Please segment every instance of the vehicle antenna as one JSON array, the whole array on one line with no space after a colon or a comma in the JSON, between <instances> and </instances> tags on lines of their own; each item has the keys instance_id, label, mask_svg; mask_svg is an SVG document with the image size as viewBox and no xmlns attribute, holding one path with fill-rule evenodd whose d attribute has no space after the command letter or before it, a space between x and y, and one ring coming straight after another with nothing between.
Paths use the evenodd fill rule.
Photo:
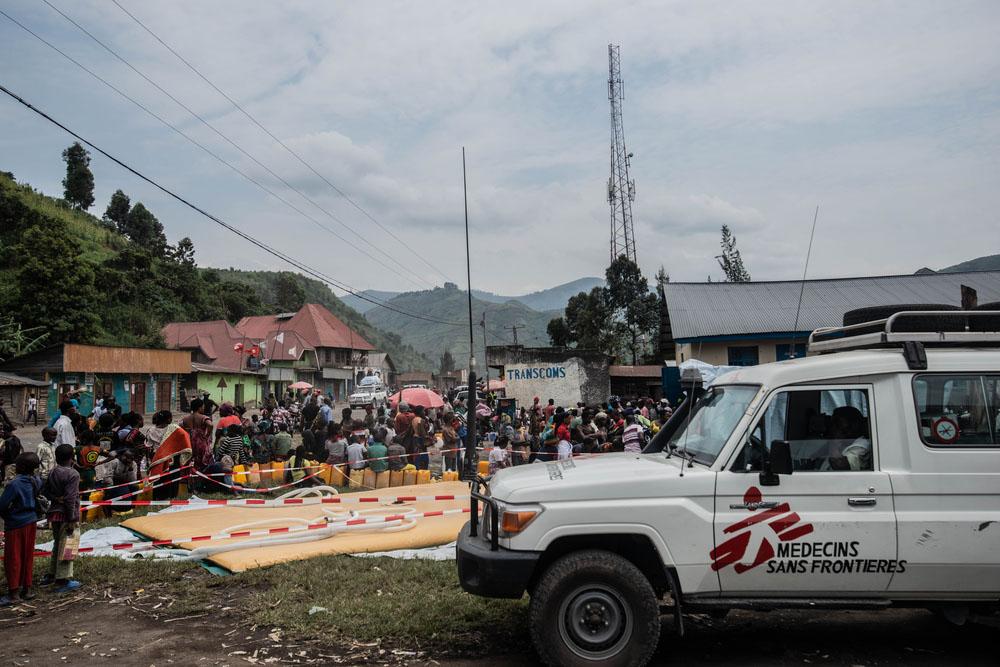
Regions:
<instances>
[{"instance_id":1,"label":"vehicle antenna","mask_svg":"<svg viewBox=\"0 0 1000 667\"><path fill-rule=\"evenodd\" d=\"M800 285L800 292L796 312L795 322L792 331L792 343L790 353L791 359L796 357L795 347L801 308L804 292L805 284L814 236L818 217L819 205L817 205L815 210L805 263L802 279Z\"/></svg>"},{"instance_id":2,"label":"vehicle antenna","mask_svg":"<svg viewBox=\"0 0 1000 667\"><path fill-rule=\"evenodd\" d=\"M687 447L689 432L689 428L694 408L694 394L698 381L692 375L691 387L688 399L690 402L685 420L684 431L684 439L682 451L682 457L687 463L687 467L693 467L693 458L690 460L687 459L688 452ZM699 341L698 352L694 358L700 358L702 350L703 341ZM680 477L684 477L684 463L680 468ZM668 444L667 448L670 449Z\"/></svg>"}]
</instances>

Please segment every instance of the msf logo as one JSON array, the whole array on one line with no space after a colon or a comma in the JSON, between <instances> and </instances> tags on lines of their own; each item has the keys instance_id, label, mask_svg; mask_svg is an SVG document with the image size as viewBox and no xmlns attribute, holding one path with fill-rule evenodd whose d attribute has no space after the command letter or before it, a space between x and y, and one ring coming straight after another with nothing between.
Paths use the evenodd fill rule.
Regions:
<instances>
[{"instance_id":1,"label":"msf logo","mask_svg":"<svg viewBox=\"0 0 1000 667\"><path fill-rule=\"evenodd\" d=\"M762 493L757 487L750 487L744 495L745 506L753 512L750 516L725 528L722 533L732 536L710 552L712 571L718 571L732 564L738 575L764 564L775 556L774 539L783 542L793 541L813 532L812 524L803 522L798 514L791 511L788 503L782 503L772 507L762 507ZM759 534L759 545L751 563L744 562L754 532Z\"/></svg>"}]
</instances>

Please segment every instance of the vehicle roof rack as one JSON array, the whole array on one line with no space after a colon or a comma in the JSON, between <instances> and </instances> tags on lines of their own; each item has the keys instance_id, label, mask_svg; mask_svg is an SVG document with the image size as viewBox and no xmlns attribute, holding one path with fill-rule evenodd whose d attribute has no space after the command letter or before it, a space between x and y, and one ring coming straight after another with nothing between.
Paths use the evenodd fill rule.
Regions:
<instances>
[{"instance_id":1,"label":"vehicle roof rack","mask_svg":"<svg viewBox=\"0 0 1000 667\"><path fill-rule=\"evenodd\" d=\"M892 347L902 347L906 343L919 343L925 346L1000 345L1000 310L956 310L952 311L903 311L895 313L887 318L840 327L825 327L814 330L809 337L808 352L821 353L847 350Z\"/></svg>"}]
</instances>

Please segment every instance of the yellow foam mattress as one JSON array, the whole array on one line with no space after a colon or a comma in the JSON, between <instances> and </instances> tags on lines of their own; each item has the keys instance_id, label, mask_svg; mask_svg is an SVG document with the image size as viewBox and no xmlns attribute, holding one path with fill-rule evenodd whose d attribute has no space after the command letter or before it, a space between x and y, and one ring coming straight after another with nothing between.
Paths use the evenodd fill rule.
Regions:
<instances>
[{"instance_id":1,"label":"yellow foam mattress","mask_svg":"<svg viewBox=\"0 0 1000 667\"><path fill-rule=\"evenodd\" d=\"M361 510L364 516L389 515L399 513L402 508L411 507L417 512L453 509L468 507L470 501L466 499L437 501L427 500L391 504L361 503L294 505L271 507L224 506L162 514L152 514L127 520L121 525L152 539L172 539L190 536L216 534L253 522L269 520L268 524L249 528L253 530L300 525L293 519L322 520L324 509L336 511ZM466 512L418 519L413 528L396 532L373 531L344 533L311 542L246 548L213 555L206 559L233 572L238 572L279 563L324 555L375 552L438 546L454 541L469 516ZM468 486L461 482L439 483L396 487L343 494L346 499L355 496L390 498L399 496L468 495ZM190 542L179 545L183 548L191 549L202 546L229 544L260 538L231 538L226 540Z\"/></svg>"}]
</instances>

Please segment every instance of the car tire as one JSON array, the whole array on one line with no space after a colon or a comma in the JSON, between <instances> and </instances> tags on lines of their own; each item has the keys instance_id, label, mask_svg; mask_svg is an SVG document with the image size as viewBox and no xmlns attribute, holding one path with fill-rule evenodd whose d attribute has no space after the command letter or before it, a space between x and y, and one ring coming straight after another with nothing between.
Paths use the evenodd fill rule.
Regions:
<instances>
[{"instance_id":1,"label":"car tire","mask_svg":"<svg viewBox=\"0 0 1000 667\"><path fill-rule=\"evenodd\" d=\"M647 664L657 646L660 630L659 606L655 592L645 575L631 562L615 553L599 550L587 550L569 554L555 561L543 574L532 592L529 610L530 626L533 643L542 661L549 665L606 665L618 667L635 667Z\"/></svg>"},{"instance_id":2,"label":"car tire","mask_svg":"<svg viewBox=\"0 0 1000 667\"><path fill-rule=\"evenodd\" d=\"M969 327L971 331L983 332L992 331L1000 331L1000 316L985 316L987 317L969 318ZM987 310L996 311L1000 311L1000 302L987 302L977 306L974 310L979 311Z\"/></svg>"},{"instance_id":3,"label":"car tire","mask_svg":"<svg viewBox=\"0 0 1000 667\"><path fill-rule=\"evenodd\" d=\"M911 311L961 311L958 307L947 304L899 304L893 305L864 307L845 312L842 321L845 327L888 318L898 312ZM955 317L947 316L924 317L912 316L900 319L895 326L895 332L943 331L963 331L966 318L956 315ZM854 333L884 332L884 324L858 330Z\"/></svg>"}]
</instances>

